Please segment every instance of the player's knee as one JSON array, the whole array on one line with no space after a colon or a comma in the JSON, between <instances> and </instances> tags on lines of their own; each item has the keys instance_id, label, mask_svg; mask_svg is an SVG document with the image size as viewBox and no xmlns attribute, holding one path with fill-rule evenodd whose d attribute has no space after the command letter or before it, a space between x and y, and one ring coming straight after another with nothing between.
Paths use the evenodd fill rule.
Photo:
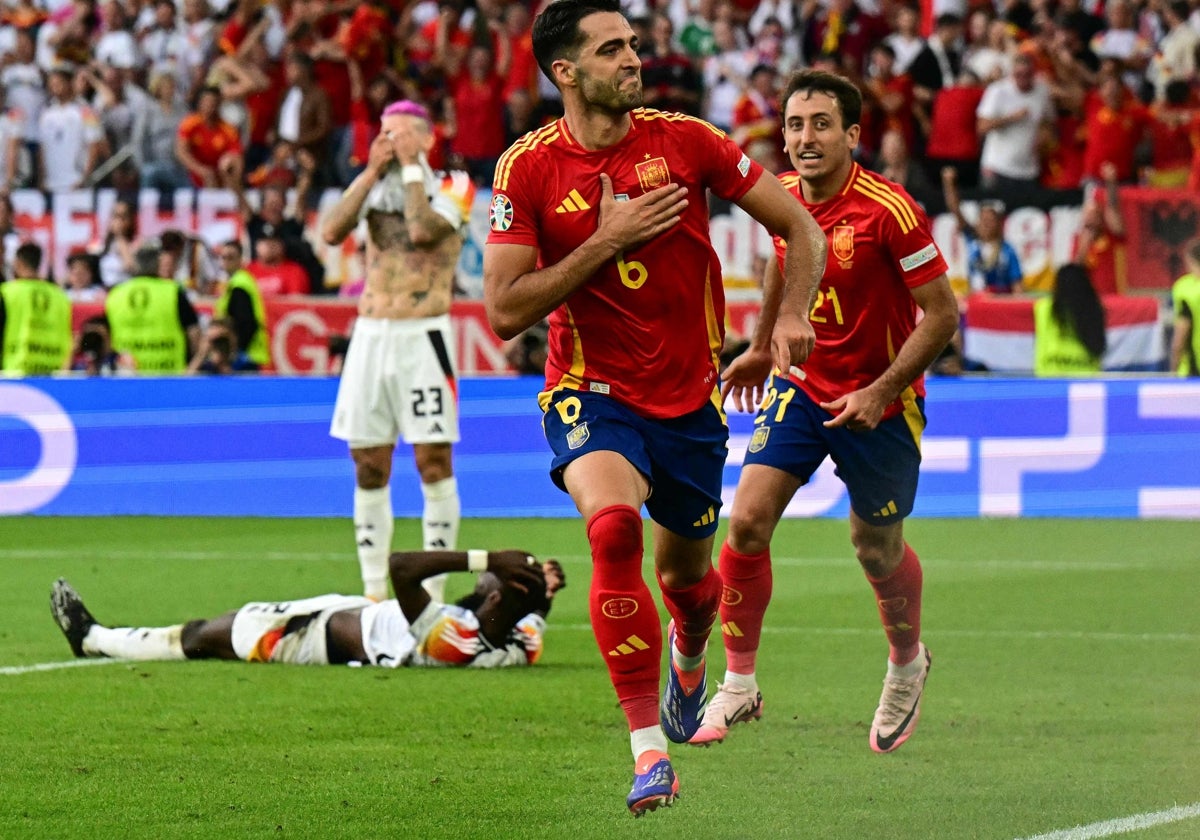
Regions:
<instances>
[{"instance_id":1,"label":"player's knee","mask_svg":"<svg viewBox=\"0 0 1200 840\"><path fill-rule=\"evenodd\" d=\"M185 656L189 659L201 659L211 657L213 654L207 642L205 630L209 622L202 620L195 620L187 623L183 626L181 633L181 645Z\"/></svg>"},{"instance_id":2,"label":"player's knee","mask_svg":"<svg viewBox=\"0 0 1200 840\"><path fill-rule=\"evenodd\" d=\"M429 447L425 446L414 448L414 458L416 467L422 483L430 484L453 476L451 450L448 445Z\"/></svg>"},{"instance_id":3,"label":"player's knee","mask_svg":"<svg viewBox=\"0 0 1200 840\"><path fill-rule=\"evenodd\" d=\"M379 489L387 485L390 478L390 463L370 458L355 458L355 474L357 486L365 490Z\"/></svg>"},{"instance_id":4,"label":"player's knee","mask_svg":"<svg viewBox=\"0 0 1200 840\"><path fill-rule=\"evenodd\" d=\"M757 514L753 511L735 510L731 514L727 539L730 547L739 554L751 556L760 554L768 549L773 532L773 524L765 513Z\"/></svg>"}]
</instances>

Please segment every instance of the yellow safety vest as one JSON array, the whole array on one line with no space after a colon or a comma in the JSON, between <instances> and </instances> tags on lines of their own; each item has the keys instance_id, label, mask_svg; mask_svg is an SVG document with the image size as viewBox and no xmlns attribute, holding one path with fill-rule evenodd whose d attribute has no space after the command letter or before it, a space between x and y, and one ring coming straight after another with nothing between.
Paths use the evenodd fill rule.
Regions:
<instances>
[{"instance_id":1,"label":"yellow safety vest","mask_svg":"<svg viewBox=\"0 0 1200 840\"><path fill-rule=\"evenodd\" d=\"M117 352L131 355L139 373L178 373L186 370L187 338L178 316L180 286L173 280L150 277L134 277L115 286L108 295L104 306L110 327L112 348Z\"/></svg>"},{"instance_id":2,"label":"yellow safety vest","mask_svg":"<svg viewBox=\"0 0 1200 840\"><path fill-rule=\"evenodd\" d=\"M72 304L63 289L43 279L13 279L0 285L5 309L4 333L2 339L2 373L15 375L43 375L64 369L72 349Z\"/></svg>"}]
</instances>

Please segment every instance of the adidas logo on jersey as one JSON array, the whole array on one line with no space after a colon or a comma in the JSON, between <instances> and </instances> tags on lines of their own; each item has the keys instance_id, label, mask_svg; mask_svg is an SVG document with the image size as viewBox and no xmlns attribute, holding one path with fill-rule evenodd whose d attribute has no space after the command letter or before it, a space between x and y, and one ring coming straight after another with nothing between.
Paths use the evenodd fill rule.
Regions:
<instances>
[{"instance_id":1,"label":"adidas logo on jersey","mask_svg":"<svg viewBox=\"0 0 1200 840\"><path fill-rule=\"evenodd\" d=\"M716 515L712 506L710 506L704 515L696 521L692 523L694 527L703 527L713 523L715 521Z\"/></svg>"},{"instance_id":2,"label":"adidas logo on jersey","mask_svg":"<svg viewBox=\"0 0 1200 840\"><path fill-rule=\"evenodd\" d=\"M887 505L871 515L874 517L884 517L896 514L897 512L897 508L894 501L889 501Z\"/></svg>"},{"instance_id":3,"label":"adidas logo on jersey","mask_svg":"<svg viewBox=\"0 0 1200 840\"><path fill-rule=\"evenodd\" d=\"M571 213L589 209L591 207L583 198L576 189L572 189L556 209L556 213Z\"/></svg>"}]
</instances>

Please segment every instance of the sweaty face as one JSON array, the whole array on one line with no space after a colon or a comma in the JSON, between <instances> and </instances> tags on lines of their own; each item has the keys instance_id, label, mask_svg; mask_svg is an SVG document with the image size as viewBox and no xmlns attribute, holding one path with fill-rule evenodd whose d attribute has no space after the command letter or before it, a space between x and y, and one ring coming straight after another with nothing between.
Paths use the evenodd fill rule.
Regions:
<instances>
[{"instance_id":1,"label":"sweaty face","mask_svg":"<svg viewBox=\"0 0 1200 840\"><path fill-rule=\"evenodd\" d=\"M586 36L577 60L567 63L573 65L575 82L585 103L595 109L612 114L624 114L643 104L643 91L640 73L641 63L636 54L637 39L625 18L621 14L600 12L587 16L578 24Z\"/></svg>"},{"instance_id":2,"label":"sweaty face","mask_svg":"<svg viewBox=\"0 0 1200 840\"><path fill-rule=\"evenodd\" d=\"M836 99L829 94L819 91L802 90L791 94L785 106L784 141L790 161L803 180L812 184L824 184L828 181L843 180L851 164L851 152L858 145L859 125L843 128L841 109Z\"/></svg>"}]
</instances>

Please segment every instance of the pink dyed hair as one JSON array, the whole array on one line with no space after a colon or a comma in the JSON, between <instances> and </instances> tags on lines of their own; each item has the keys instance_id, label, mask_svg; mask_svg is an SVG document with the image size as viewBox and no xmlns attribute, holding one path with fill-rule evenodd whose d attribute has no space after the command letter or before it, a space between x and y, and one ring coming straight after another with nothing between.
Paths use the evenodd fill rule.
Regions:
<instances>
[{"instance_id":1,"label":"pink dyed hair","mask_svg":"<svg viewBox=\"0 0 1200 840\"><path fill-rule=\"evenodd\" d=\"M400 100L387 105L384 109L381 116L385 117L393 115L401 115L417 117L432 125L432 120L428 110L425 106L417 102L410 100Z\"/></svg>"}]
</instances>

